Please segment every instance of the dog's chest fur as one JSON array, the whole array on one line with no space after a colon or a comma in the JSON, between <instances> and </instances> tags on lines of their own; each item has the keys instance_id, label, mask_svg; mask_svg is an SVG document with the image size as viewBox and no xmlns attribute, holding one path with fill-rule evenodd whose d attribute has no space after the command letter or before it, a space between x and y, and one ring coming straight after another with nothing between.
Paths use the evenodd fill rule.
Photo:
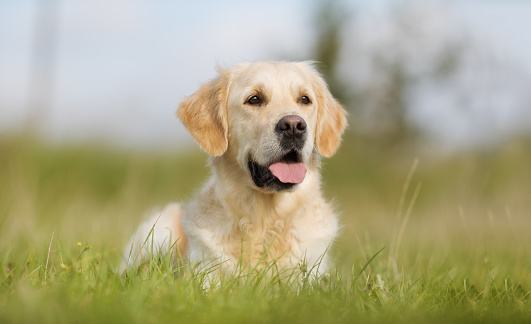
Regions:
<instances>
[{"instance_id":1,"label":"dog's chest fur","mask_svg":"<svg viewBox=\"0 0 531 324\"><path fill-rule=\"evenodd\" d=\"M323 200L318 190L305 190L301 188L294 193L272 194L263 194L247 188L241 190L238 185L220 187L212 180L186 209L183 225L189 237L190 245L190 256L193 261L221 258L229 268L234 268L238 263L255 265L260 262L269 262L274 261L281 267L295 267L303 258L310 266L321 260L321 269L327 267L328 258L323 256L337 231L337 220L330 207ZM312 185L309 180L307 185Z\"/></svg>"}]
</instances>

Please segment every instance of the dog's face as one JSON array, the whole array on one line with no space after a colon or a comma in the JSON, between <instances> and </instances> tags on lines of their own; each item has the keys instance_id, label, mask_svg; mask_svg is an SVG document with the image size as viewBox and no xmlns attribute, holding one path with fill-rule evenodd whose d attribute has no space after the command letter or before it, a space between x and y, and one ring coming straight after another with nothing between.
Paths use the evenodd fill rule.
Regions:
<instances>
[{"instance_id":1,"label":"dog's face","mask_svg":"<svg viewBox=\"0 0 531 324\"><path fill-rule=\"evenodd\" d=\"M260 190L269 191L293 190L304 180L310 160L317 150L323 156L331 156L337 148L346 123L345 111L332 97L321 77L309 63L258 62L240 64L230 69L222 70L218 78L202 86L195 94L183 101L178 111L178 116L203 149L213 156L220 156L234 164L249 184Z\"/></svg>"},{"instance_id":2,"label":"dog's face","mask_svg":"<svg viewBox=\"0 0 531 324\"><path fill-rule=\"evenodd\" d=\"M310 86L311 82L306 74L296 65L247 64L234 71L228 95L229 154L234 154L234 158L242 168L247 168L255 185L260 188L277 191L292 188L304 180L307 164L314 147L317 116L316 94Z\"/></svg>"}]
</instances>

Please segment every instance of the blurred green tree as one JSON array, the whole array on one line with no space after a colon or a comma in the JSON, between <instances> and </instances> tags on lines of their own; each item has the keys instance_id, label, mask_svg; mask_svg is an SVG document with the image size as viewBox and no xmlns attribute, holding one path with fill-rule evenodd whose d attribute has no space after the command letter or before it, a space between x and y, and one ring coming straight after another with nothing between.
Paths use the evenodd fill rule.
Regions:
<instances>
[{"instance_id":1,"label":"blurred green tree","mask_svg":"<svg viewBox=\"0 0 531 324\"><path fill-rule=\"evenodd\" d=\"M442 46L434 46L427 40L426 35L420 32L428 22L416 12L412 12L409 8L401 6L391 15L391 34L376 46L369 47L359 41L353 20L353 7L343 0L330 0L328 1L316 1L314 17L316 32L316 42L311 57L321 63L319 67L327 81L331 91L344 105L350 113L351 132L362 141L383 149L413 147L423 136L422 129L410 118L411 110L411 92L422 82L439 82L448 78L457 70L462 47L459 41L446 39L441 42ZM368 68L370 72L361 80L356 80L357 69ZM434 50L419 54L419 49L429 48Z\"/></svg>"}]
</instances>

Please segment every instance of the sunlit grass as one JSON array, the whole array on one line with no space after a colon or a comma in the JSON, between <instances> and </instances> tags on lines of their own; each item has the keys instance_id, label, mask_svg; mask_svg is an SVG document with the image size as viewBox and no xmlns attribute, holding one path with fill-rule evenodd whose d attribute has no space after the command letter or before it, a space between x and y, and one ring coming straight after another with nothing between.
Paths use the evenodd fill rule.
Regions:
<instances>
[{"instance_id":1,"label":"sunlit grass","mask_svg":"<svg viewBox=\"0 0 531 324\"><path fill-rule=\"evenodd\" d=\"M195 272L187 265L176 268L171 262L171 258L163 258L149 263L124 276L114 273L109 254L104 251L96 251L86 246L67 247L53 240L51 250L23 255L7 255L11 262L0 264L4 270L0 292L1 320L23 322L118 321L153 322L171 321L198 322L210 321L221 322L274 322L279 320L294 322L343 322L375 320L389 322L449 318L465 320L500 319L504 320L529 319L529 292L515 279L494 272L500 272L483 264L484 271L468 263L462 264L463 269L452 268L448 269L441 265L429 266L429 259L416 263L419 269L405 268L396 273L390 272L382 262L377 262L379 255L375 254L373 259L353 266L350 272L332 272L316 279L308 280L294 272L270 271L240 272L219 277L219 284L205 288L204 283L208 274L218 272L217 264ZM463 271L471 271L467 276Z\"/></svg>"},{"instance_id":2,"label":"sunlit grass","mask_svg":"<svg viewBox=\"0 0 531 324\"><path fill-rule=\"evenodd\" d=\"M220 274L215 263L201 270L192 271L193 265L173 265L170 255L158 258L125 275L116 273L125 243L147 211L171 201L185 201L191 197L209 174L205 155L197 151L183 155L164 152L128 152L98 145L52 146L19 136L0 139L0 322L217 322L390 322L514 322L531 320L531 236L527 234L531 228L531 148L524 143L511 145L496 151L436 158L410 152L392 153L366 151L346 141L339 155L325 162L323 173L326 196L333 199L341 218L341 234L330 250L336 265L332 272L310 281L300 271L272 270L241 271L220 276L218 285L204 286L207 273Z\"/></svg>"}]
</instances>

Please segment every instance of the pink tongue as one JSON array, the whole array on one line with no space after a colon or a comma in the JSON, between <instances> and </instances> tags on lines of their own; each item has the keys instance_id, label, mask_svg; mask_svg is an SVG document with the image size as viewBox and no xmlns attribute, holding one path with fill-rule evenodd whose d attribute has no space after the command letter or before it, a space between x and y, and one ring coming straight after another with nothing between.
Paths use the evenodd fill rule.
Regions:
<instances>
[{"instance_id":1,"label":"pink tongue","mask_svg":"<svg viewBox=\"0 0 531 324\"><path fill-rule=\"evenodd\" d=\"M294 163L278 162L271 165L268 169L283 183L291 183L298 184L303 182L307 170L303 163Z\"/></svg>"}]
</instances>

